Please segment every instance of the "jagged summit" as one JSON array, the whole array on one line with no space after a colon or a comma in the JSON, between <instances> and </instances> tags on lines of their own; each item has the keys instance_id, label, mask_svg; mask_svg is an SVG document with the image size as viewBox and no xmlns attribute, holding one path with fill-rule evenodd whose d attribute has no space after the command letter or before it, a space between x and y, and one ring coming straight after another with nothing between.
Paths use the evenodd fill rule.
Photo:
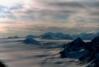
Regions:
<instances>
[{"instance_id":1,"label":"jagged summit","mask_svg":"<svg viewBox=\"0 0 99 67\"><path fill-rule=\"evenodd\" d=\"M87 53L86 49L84 47L85 44L81 38L78 38L76 39L70 43L66 45L66 46L63 51L60 52L62 58L73 58L78 59L84 55L88 54Z\"/></svg>"},{"instance_id":2,"label":"jagged summit","mask_svg":"<svg viewBox=\"0 0 99 67\"><path fill-rule=\"evenodd\" d=\"M82 42L84 41L80 38L75 39L75 40L70 43L66 45L66 49L65 47L64 50L60 52L62 58L73 58L77 59L82 62L88 62L86 63L92 62L86 67L99 67L99 36L95 37L91 42L86 42L88 43Z\"/></svg>"},{"instance_id":3,"label":"jagged summit","mask_svg":"<svg viewBox=\"0 0 99 67\"><path fill-rule=\"evenodd\" d=\"M68 44L69 48L73 49L74 50L78 50L84 47L85 43L81 38L78 38L76 39L70 43Z\"/></svg>"},{"instance_id":4,"label":"jagged summit","mask_svg":"<svg viewBox=\"0 0 99 67\"><path fill-rule=\"evenodd\" d=\"M71 44L80 45L85 44L83 40L80 38L79 38L75 39L75 40L71 42Z\"/></svg>"},{"instance_id":5,"label":"jagged summit","mask_svg":"<svg viewBox=\"0 0 99 67\"><path fill-rule=\"evenodd\" d=\"M81 41L83 40L79 37L74 40L75 41Z\"/></svg>"}]
</instances>

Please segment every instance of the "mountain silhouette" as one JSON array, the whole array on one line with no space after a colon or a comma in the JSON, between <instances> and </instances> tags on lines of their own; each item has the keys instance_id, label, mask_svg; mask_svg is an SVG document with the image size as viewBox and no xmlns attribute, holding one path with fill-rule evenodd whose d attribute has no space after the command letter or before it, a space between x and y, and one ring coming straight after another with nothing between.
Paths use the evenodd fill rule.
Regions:
<instances>
[{"instance_id":1,"label":"mountain silhouette","mask_svg":"<svg viewBox=\"0 0 99 67\"><path fill-rule=\"evenodd\" d=\"M99 67L99 36L96 37L90 42L90 44L93 49L91 52L94 52L93 55L94 58L90 60L95 60L86 67Z\"/></svg>"},{"instance_id":2,"label":"mountain silhouette","mask_svg":"<svg viewBox=\"0 0 99 67\"><path fill-rule=\"evenodd\" d=\"M67 39L71 40L72 38L70 35L59 32L54 33L52 32L48 32L44 33L42 36L41 34L41 38L46 39L55 39L56 40Z\"/></svg>"},{"instance_id":3,"label":"mountain silhouette","mask_svg":"<svg viewBox=\"0 0 99 67\"><path fill-rule=\"evenodd\" d=\"M23 42L26 44L37 44L35 45L40 44L37 40L36 40L33 38L35 37L28 35L30 36L27 36L25 40Z\"/></svg>"},{"instance_id":4,"label":"mountain silhouette","mask_svg":"<svg viewBox=\"0 0 99 67\"><path fill-rule=\"evenodd\" d=\"M76 39L70 43L68 44L71 49L76 50L78 49L79 51L79 49L84 47L85 43L81 38L78 38Z\"/></svg>"},{"instance_id":5,"label":"mountain silhouette","mask_svg":"<svg viewBox=\"0 0 99 67\"><path fill-rule=\"evenodd\" d=\"M81 38L78 38L76 39L70 43L66 45L66 46L63 51L60 52L62 58L71 58L78 59L84 55L88 54L87 53L86 49L83 47L86 45L82 40Z\"/></svg>"},{"instance_id":6,"label":"mountain silhouette","mask_svg":"<svg viewBox=\"0 0 99 67\"><path fill-rule=\"evenodd\" d=\"M87 43L83 42L84 41L80 38L78 38L71 42L72 43L66 44L67 45L63 48L65 49L60 52L61 58L70 58L77 59L81 62L85 62L83 63L87 62L85 63L92 62L86 67L99 67L99 36L95 37L91 42L85 42Z\"/></svg>"},{"instance_id":7,"label":"mountain silhouette","mask_svg":"<svg viewBox=\"0 0 99 67\"><path fill-rule=\"evenodd\" d=\"M0 67L6 67L6 65L1 62L0 63Z\"/></svg>"},{"instance_id":8,"label":"mountain silhouette","mask_svg":"<svg viewBox=\"0 0 99 67\"><path fill-rule=\"evenodd\" d=\"M93 44L99 44L99 36L95 37L92 41Z\"/></svg>"}]
</instances>

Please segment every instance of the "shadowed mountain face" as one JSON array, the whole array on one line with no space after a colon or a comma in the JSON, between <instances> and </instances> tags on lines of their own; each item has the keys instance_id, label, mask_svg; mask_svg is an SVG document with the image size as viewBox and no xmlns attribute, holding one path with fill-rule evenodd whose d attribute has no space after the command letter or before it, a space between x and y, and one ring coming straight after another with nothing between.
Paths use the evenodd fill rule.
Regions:
<instances>
[{"instance_id":1,"label":"shadowed mountain face","mask_svg":"<svg viewBox=\"0 0 99 67\"><path fill-rule=\"evenodd\" d=\"M97 54L93 62L88 65L87 67L99 67L99 54Z\"/></svg>"},{"instance_id":2,"label":"shadowed mountain face","mask_svg":"<svg viewBox=\"0 0 99 67\"><path fill-rule=\"evenodd\" d=\"M28 35L24 41L25 44L36 44L34 45L41 44L39 42L35 40L33 36L29 35L29 37Z\"/></svg>"},{"instance_id":3,"label":"shadowed mountain face","mask_svg":"<svg viewBox=\"0 0 99 67\"><path fill-rule=\"evenodd\" d=\"M98 36L94 38L91 42L85 43L79 38L78 38L72 42L66 45L66 46L63 51L60 52L62 58L70 58L77 59L82 62L87 62L85 63L92 62L87 66L90 67L99 67L99 36Z\"/></svg>"},{"instance_id":4,"label":"shadowed mountain face","mask_svg":"<svg viewBox=\"0 0 99 67\"><path fill-rule=\"evenodd\" d=\"M99 36L98 36L92 40L92 43L95 44L99 45Z\"/></svg>"},{"instance_id":5,"label":"shadowed mountain face","mask_svg":"<svg viewBox=\"0 0 99 67\"><path fill-rule=\"evenodd\" d=\"M72 42L68 44L67 45L63 51L61 53L61 57L64 58L70 58L79 59L82 55L86 55L87 53L86 49L84 48L85 44L80 38L78 38Z\"/></svg>"},{"instance_id":6,"label":"shadowed mountain face","mask_svg":"<svg viewBox=\"0 0 99 67\"><path fill-rule=\"evenodd\" d=\"M51 32L48 32L44 33L42 36L41 34L41 38L46 39L53 39L54 41L54 39L58 40L65 39L71 40L72 39L71 35L62 33L60 32L55 33Z\"/></svg>"},{"instance_id":7,"label":"shadowed mountain face","mask_svg":"<svg viewBox=\"0 0 99 67\"><path fill-rule=\"evenodd\" d=\"M90 44L92 44L91 47L93 47L94 53L94 59L91 60L95 60L86 67L99 67L99 36L95 37L97 38L94 38Z\"/></svg>"},{"instance_id":8,"label":"shadowed mountain face","mask_svg":"<svg viewBox=\"0 0 99 67\"><path fill-rule=\"evenodd\" d=\"M69 49L70 48L73 50L78 50L84 47L85 43L83 42L81 38L78 38L76 39L72 42L67 45L69 45Z\"/></svg>"},{"instance_id":9,"label":"shadowed mountain face","mask_svg":"<svg viewBox=\"0 0 99 67\"><path fill-rule=\"evenodd\" d=\"M0 63L0 67L6 67L1 61Z\"/></svg>"},{"instance_id":10,"label":"shadowed mountain face","mask_svg":"<svg viewBox=\"0 0 99 67\"><path fill-rule=\"evenodd\" d=\"M85 33L75 34L71 34L59 32L45 32L47 33L43 33L40 37L43 39L54 39L52 40L57 39L58 40L65 39L72 40L78 38L79 37L83 40L91 40L95 37L99 35L99 32L95 33Z\"/></svg>"}]
</instances>

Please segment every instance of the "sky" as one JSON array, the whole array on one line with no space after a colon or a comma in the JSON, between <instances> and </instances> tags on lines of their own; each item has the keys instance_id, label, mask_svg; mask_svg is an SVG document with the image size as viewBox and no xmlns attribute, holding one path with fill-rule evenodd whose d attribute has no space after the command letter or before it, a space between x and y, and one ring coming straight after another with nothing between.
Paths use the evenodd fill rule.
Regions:
<instances>
[{"instance_id":1,"label":"sky","mask_svg":"<svg viewBox=\"0 0 99 67\"><path fill-rule=\"evenodd\" d=\"M35 34L39 34L43 32L49 32L47 31L58 32L73 33L90 32L98 32L99 30L99 0L0 0L0 35L4 36L7 35L25 35L35 33Z\"/></svg>"}]
</instances>

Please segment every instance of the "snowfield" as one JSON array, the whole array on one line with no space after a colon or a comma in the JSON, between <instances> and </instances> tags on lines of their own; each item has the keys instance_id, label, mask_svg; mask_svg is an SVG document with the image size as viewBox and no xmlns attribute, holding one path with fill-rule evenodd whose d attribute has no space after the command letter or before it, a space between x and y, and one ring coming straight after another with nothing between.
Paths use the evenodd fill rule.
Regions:
<instances>
[{"instance_id":1,"label":"snowfield","mask_svg":"<svg viewBox=\"0 0 99 67\"><path fill-rule=\"evenodd\" d=\"M81 65L83 64L79 64L79 61L75 59L70 59L68 58L62 59L58 56L60 56L59 53L59 52L64 49L62 47L64 43L67 43L71 41L62 40L58 41L60 40L54 40L56 41L50 40L51 41L47 40L41 40L37 39L41 42L41 45L31 45L23 44L21 41L25 38L18 38L20 39L16 38L18 39L0 39L0 60L4 62L8 67L85 67L86 65L87 64Z\"/></svg>"}]
</instances>

